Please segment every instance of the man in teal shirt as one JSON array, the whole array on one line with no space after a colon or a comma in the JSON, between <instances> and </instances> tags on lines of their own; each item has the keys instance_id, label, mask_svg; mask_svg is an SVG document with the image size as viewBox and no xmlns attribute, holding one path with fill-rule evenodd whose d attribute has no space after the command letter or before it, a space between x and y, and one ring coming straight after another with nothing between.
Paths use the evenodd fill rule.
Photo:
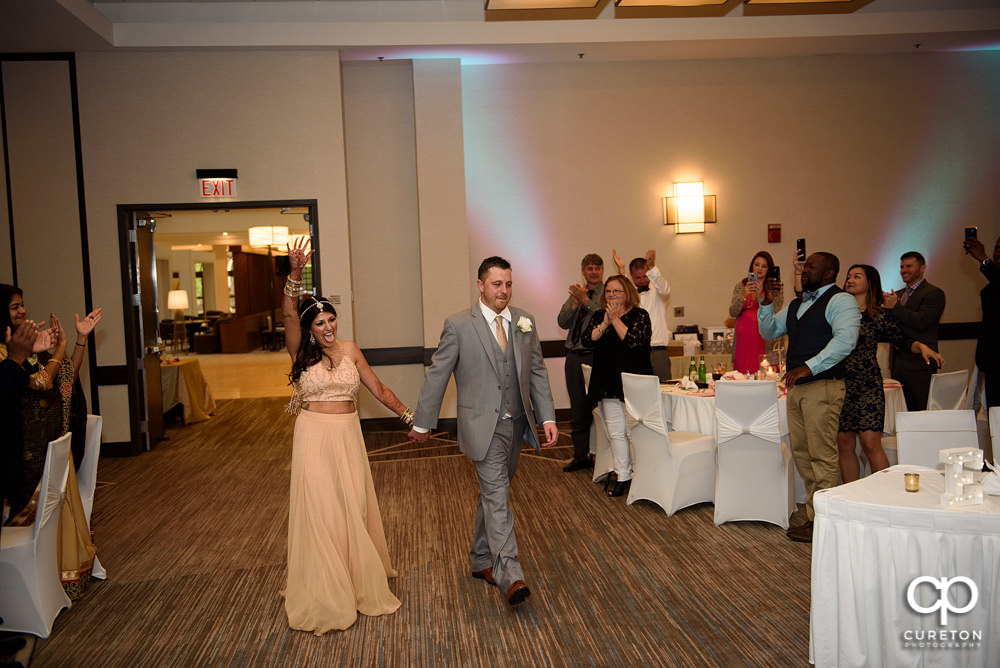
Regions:
<instances>
[{"instance_id":1,"label":"man in teal shirt","mask_svg":"<svg viewBox=\"0 0 1000 668\"><path fill-rule=\"evenodd\" d=\"M811 542L814 516L813 497L816 491L840 485L840 475L837 442L840 414L845 394L845 359L853 350L857 341L861 315L856 299L835 285L839 267L839 259L831 253L819 252L808 256L802 274L803 293L776 315L773 310L773 298L781 293L782 284L774 278L767 279L758 315L758 325L761 336L768 341L788 333L787 371L784 378L788 392L787 409L790 441L797 468L807 490L807 523L787 530L788 537L794 541Z\"/></svg>"}]
</instances>

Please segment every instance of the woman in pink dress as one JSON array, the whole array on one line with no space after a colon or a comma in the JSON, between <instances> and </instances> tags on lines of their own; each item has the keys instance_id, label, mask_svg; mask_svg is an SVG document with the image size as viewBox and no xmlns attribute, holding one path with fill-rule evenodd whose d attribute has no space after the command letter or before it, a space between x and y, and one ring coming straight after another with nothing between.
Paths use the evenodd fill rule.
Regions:
<instances>
[{"instance_id":1,"label":"woman in pink dress","mask_svg":"<svg viewBox=\"0 0 1000 668\"><path fill-rule=\"evenodd\" d=\"M757 319L757 312L763 284L768 271L774 264L771 255L765 251L760 251L752 258L747 277L742 278L735 286L729 311L731 317L736 318L733 353L733 369L745 373L754 373L759 369L760 357L766 350L766 343L759 333ZM783 296L779 294L774 300L774 311L779 311L783 304Z\"/></svg>"}]
</instances>

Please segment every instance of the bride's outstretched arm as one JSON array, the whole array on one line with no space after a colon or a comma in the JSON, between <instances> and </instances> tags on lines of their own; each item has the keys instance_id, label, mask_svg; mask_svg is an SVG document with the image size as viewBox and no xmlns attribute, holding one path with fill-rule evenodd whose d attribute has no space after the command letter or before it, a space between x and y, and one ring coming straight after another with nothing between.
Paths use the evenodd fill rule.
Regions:
<instances>
[{"instance_id":1,"label":"bride's outstretched arm","mask_svg":"<svg viewBox=\"0 0 1000 668\"><path fill-rule=\"evenodd\" d=\"M294 246L288 246L289 254L290 273L286 280L282 302L282 311L285 334L286 349L294 361L301 341L301 337L298 313L298 301L301 290L302 272L312 254L312 250L308 250L309 240L305 237L298 237Z\"/></svg>"}]
</instances>

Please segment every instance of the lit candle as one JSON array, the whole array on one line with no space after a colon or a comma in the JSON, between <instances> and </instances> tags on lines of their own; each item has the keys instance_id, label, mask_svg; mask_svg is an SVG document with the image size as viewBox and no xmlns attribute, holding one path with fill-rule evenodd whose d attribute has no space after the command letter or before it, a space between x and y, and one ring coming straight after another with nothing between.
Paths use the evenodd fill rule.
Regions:
<instances>
[{"instance_id":1,"label":"lit candle","mask_svg":"<svg viewBox=\"0 0 1000 668\"><path fill-rule=\"evenodd\" d=\"M905 483L905 490L908 492L919 492L919 473L904 473Z\"/></svg>"}]
</instances>

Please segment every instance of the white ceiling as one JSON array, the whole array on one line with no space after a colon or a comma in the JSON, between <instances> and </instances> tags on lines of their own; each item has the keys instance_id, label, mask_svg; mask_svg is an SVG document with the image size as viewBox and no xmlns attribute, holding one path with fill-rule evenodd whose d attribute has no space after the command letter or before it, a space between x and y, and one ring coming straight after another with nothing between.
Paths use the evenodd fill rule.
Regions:
<instances>
[{"instance_id":1,"label":"white ceiling","mask_svg":"<svg viewBox=\"0 0 1000 668\"><path fill-rule=\"evenodd\" d=\"M588 60L637 60L853 54L992 49L1000 48L1000 0L857 0L817 5L744 5L741 0L730 0L720 7L663 9L619 9L612 0L601 0L596 11L542 14L547 20L533 20L534 11L485 12L482 0L275 0L106 0L0 0L0 53L123 50L314 48L339 49L344 60L444 57L461 57L464 64L557 61Z\"/></svg>"}]
</instances>

